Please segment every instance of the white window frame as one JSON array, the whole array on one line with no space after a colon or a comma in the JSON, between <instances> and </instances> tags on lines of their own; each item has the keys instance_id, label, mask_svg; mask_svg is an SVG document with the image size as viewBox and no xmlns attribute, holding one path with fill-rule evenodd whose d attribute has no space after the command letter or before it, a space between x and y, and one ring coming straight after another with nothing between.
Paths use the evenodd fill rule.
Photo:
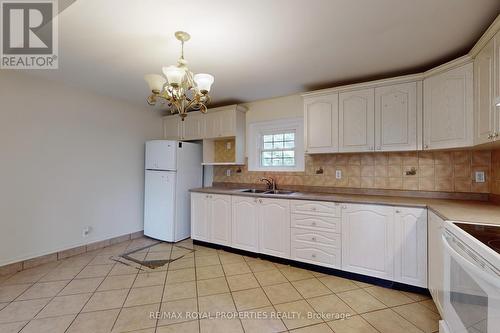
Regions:
<instances>
[{"instance_id":1,"label":"white window frame","mask_svg":"<svg viewBox=\"0 0 500 333\"><path fill-rule=\"evenodd\" d=\"M268 121L249 123L248 148L248 170L253 171L291 172L297 172L304 171L304 139L303 118L286 118L288 119L283 119ZM262 136L266 134L286 132L291 131L295 132L295 166L261 166L261 154Z\"/></svg>"}]
</instances>

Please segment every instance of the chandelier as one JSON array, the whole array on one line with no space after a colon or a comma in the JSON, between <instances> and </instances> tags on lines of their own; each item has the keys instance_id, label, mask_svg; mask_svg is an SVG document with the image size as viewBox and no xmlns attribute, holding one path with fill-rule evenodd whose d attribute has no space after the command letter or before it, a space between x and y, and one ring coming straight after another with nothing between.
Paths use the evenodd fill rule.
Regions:
<instances>
[{"instance_id":1,"label":"chandelier","mask_svg":"<svg viewBox=\"0 0 500 333\"><path fill-rule=\"evenodd\" d=\"M162 104L166 104L171 113L178 113L183 121L189 111L194 110L200 110L203 114L207 112L207 105L210 101L209 91L214 81L214 77L209 74L198 74L194 75L187 67L188 62L184 58L184 43L190 39L190 35L186 32L178 30L175 34L176 39L181 42L181 55L176 65L167 66L162 69L165 76L157 74L148 74L143 77L153 93L146 98L148 105L155 105L158 101Z\"/></svg>"}]
</instances>

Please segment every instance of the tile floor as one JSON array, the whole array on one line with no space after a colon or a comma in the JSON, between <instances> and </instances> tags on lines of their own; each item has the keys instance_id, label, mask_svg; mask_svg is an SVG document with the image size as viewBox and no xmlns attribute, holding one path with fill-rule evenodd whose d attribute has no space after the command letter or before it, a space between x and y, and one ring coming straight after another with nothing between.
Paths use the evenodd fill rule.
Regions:
<instances>
[{"instance_id":1,"label":"tile floor","mask_svg":"<svg viewBox=\"0 0 500 333\"><path fill-rule=\"evenodd\" d=\"M139 260L181 258L155 270L135 265L127 265L111 260L126 251L143 247L157 242L146 238L140 238L17 273L11 276L0 277L0 333L15 332L57 333L62 332L74 333L127 332L156 333L179 332L247 332L309 332L364 333L377 332L386 333L437 332L439 316L432 300L425 296L397 291L350 280L194 245L188 239L173 246L164 242L132 254ZM349 319L338 319L347 315ZM202 318L196 318L198 312ZM234 316L239 311L240 317Z\"/></svg>"}]
</instances>

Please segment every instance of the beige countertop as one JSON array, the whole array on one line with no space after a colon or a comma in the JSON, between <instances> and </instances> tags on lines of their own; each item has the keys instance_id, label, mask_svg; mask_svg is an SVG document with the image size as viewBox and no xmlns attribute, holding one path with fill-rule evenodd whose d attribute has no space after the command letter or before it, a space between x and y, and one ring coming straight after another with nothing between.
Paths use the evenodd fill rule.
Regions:
<instances>
[{"instance_id":1,"label":"beige countertop","mask_svg":"<svg viewBox=\"0 0 500 333\"><path fill-rule=\"evenodd\" d=\"M289 195L269 194L241 192L242 189L227 188L221 187L208 187L189 190L192 192L218 194L260 197L277 198L295 200L308 200L327 201L347 203L356 203L418 207L424 207L431 210L445 220L458 221L474 223L500 225L500 206L489 202L465 200L432 199L426 198L402 197L373 195L351 194L320 193L310 192L295 192Z\"/></svg>"}]
</instances>

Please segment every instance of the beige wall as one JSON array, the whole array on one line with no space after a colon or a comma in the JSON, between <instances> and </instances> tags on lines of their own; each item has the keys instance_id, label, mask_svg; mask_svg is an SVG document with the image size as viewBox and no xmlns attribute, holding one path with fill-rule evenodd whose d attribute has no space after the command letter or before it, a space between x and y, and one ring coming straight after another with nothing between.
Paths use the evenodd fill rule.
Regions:
<instances>
[{"instance_id":1,"label":"beige wall","mask_svg":"<svg viewBox=\"0 0 500 333\"><path fill-rule=\"evenodd\" d=\"M149 139L160 138L162 134L161 119L149 109L84 91L16 72L1 71L0 76L0 266L9 263L120 235L143 230L143 184L144 142ZM83 238L82 231L85 226L93 228L88 238Z\"/></svg>"},{"instance_id":2,"label":"beige wall","mask_svg":"<svg viewBox=\"0 0 500 333\"><path fill-rule=\"evenodd\" d=\"M289 96L280 97L252 102L243 104L247 109L246 116L246 128L247 138L246 143L251 142L248 138L249 129L249 125L254 122L269 121L279 119L303 117L303 101L301 95L291 95ZM246 151L248 152L248 147Z\"/></svg>"}]
</instances>

